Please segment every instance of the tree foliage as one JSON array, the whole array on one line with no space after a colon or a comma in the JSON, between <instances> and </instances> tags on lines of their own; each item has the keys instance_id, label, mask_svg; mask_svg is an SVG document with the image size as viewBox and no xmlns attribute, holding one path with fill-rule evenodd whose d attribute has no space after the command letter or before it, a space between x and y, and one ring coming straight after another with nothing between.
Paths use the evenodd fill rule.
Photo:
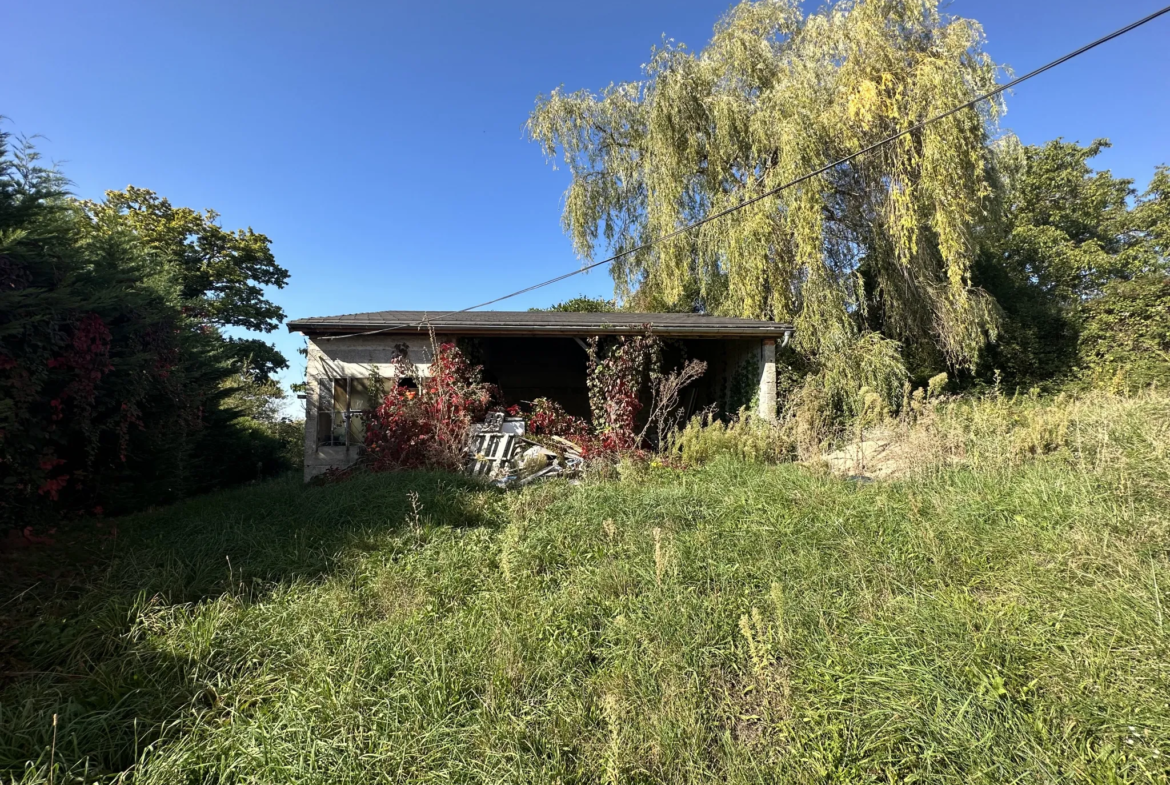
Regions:
<instances>
[{"instance_id":1,"label":"tree foliage","mask_svg":"<svg viewBox=\"0 0 1170 785\"><path fill-rule=\"evenodd\" d=\"M1108 170L1096 171L1090 161L1110 144L1099 139L1086 146L1058 139L1041 146L1023 146L1012 136L994 146L993 163L997 180L995 206L980 231L980 252L975 280L994 296L1003 315L999 339L985 358L984 370L1000 370L1009 382L1027 383L1071 374L1078 364L1097 367L1100 363L1078 350L1078 344L1097 344L1107 329L1121 329L1121 321L1092 325L1110 311L1123 291L1158 292L1156 281L1167 274L1170 256L1170 177L1165 167L1157 168L1147 188L1139 194L1132 180L1114 177ZM1149 276L1147 288L1114 285ZM1078 338L1083 330L1089 330L1097 337ZM1124 344L1131 332L1115 337ZM1088 348L1089 356L1098 357L1096 348Z\"/></svg>"},{"instance_id":2,"label":"tree foliage","mask_svg":"<svg viewBox=\"0 0 1170 785\"><path fill-rule=\"evenodd\" d=\"M529 309L533 310L544 310L554 312L603 313L618 311L617 303L613 300L589 297L581 295L556 304L546 309Z\"/></svg>"},{"instance_id":3,"label":"tree foliage","mask_svg":"<svg viewBox=\"0 0 1170 785\"><path fill-rule=\"evenodd\" d=\"M983 34L976 22L942 15L935 1L872 0L840 3L806 17L795 0L739 3L720 21L709 44L697 53L668 41L654 51L642 81L612 85L599 93L555 91L539 99L527 127L551 159L559 156L572 174L563 220L580 254L590 260L602 242L616 252L636 248L682 225L727 208L903 130L993 87L997 68L982 50ZM891 354L880 342L859 342L864 312L888 339L932 346L951 364L971 365L995 326L993 303L972 284L973 235L989 194L987 140L1001 107L990 101L951 116L862 158L674 239L633 252L612 266L618 294L693 306L709 312L795 322L800 348L831 365L844 348L876 347L878 359Z\"/></svg>"},{"instance_id":4,"label":"tree foliage","mask_svg":"<svg viewBox=\"0 0 1170 785\"><path fill-rule=\"evenodd\" d=\"M220 227L218 213L173 206L169 200L149 190L131 186L122 191L107 191L103 200L80 202L98 237L130 233L141 247L151 284L181 309L186 317L219 329L232 327L264 332L274 331L284 319L284 311L266 296L265 287L283 288L289 273L275 262L268 237L249 228L232 231ZM234 357L237 368L247 368L252 376L265 381L274 372L287 367L287 360L268 343L256 339L232 338L225 349Z\"/></svg>"},{"instance_id":5,"label":"tree foliage","mask_svg":"<svg viewBox=\"0 0 1170 785\"><path fill-rule=\"evenodd\" d=\"M1003 219L990 236L992 249L1015 276L1024 278L1063 305L1072 305L1101 294L1108 282L1166 270L1170 201L1170 177L1164 167L1157 169L1148 189L1139 196L1132 180L1114 177L1109 171L1096 171L1088 163L1110 144L1101 138L1086 146L1058 139L1041 146L1023 146L1013 137L1007 137L995 149L995 169L1002 183Z\"/></svg>"},{"instance_id":6,"label":"tree foliage","mask_svg":"<svg viewBox=\"0 0 1170 785\"><path fill-rule=\"evenodd\" d=\"M171 282L181 305L189 315L218 326L234 326L269 332L277 328L284 317L282 309L265 297L263 286L284 287L289 272L275 263L268 237L251 229L228 231L219 226L217 213L211 209L201 213L190 208L172 206L169 200L149 190L131 186L123 191L107 191L102 202L86 201L81 204L100 232L114 232L127 227L139 239L156 273Z\"/></svg>"},{"instance_id":7,"label":"tree foliage","mask_svg":"<svg viewBox=\"0 0 1170 785\"><path fill-rule=\"evenodd\" d=\"M171 274L160 265L157 249L132 227L106 216L100 230L94 223L95 208L70 199L63 175L40 164L36 151L27 143L11 146L8 134L0 136L0 522L22 520L38 510L50 512L128 509L259 475L285 465L277 441L242 425L240 412L225 401L237 387L229 380L238 364L236 350L200 312L196 312L166 284Z\"/></svg>"},{"instance_id":8,"label":"tree foliage","mask_svg":"<svg viewBox=\"0 0 1170 785\"><path fill-rule=\"evenodd\" d=\"M1079 343L1079 362L1089 381L1098 386L1117 391L1131 391L1155 384L1163 388L1170 384L1170 275L1151 274L1128 280L1116 280L1105 285L1103 294L1085 304L1084 326Z\"/></svg>"}]
</instances>

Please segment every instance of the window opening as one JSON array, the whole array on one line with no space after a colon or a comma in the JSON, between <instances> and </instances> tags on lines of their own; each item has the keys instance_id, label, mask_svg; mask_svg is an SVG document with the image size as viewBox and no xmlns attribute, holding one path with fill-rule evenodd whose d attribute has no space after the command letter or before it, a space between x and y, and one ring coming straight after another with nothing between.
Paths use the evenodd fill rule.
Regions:
<instances>
[{"instance_id":1,"label":"window opening","mask_svg":"<svg viewBox=\"0 0 1170 785\"><path fill-rule=\"evenodd\" d=\"M366 416L369 412L369 378L328 378L320 380L318 404L318 446L361 446L364 442Z\"/></svg>"}]
</instances>

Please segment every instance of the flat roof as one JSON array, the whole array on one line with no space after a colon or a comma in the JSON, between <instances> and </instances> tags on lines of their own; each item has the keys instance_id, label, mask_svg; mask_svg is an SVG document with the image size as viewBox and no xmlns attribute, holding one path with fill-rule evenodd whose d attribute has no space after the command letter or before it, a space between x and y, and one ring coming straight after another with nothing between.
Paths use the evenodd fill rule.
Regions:
<instances>
[{"instance_id":1,"label":"flat roof","mask_svg":"<svg viewBox=\"0 0 1170 785\"><path fill-rule=\"evenodd\" d=\"M300 332L309 335L338 335L426 333L433 327L436 332L469 335L520 335L535 336L625 334L640 332L648 324L656 334L680 337L716 337L741 338L783 337L794 332L793 325L770 321L692 313L647 313L625 312L593 313L542 311L473 311L453 313L438 311L382 311L376 312L305 318L288 321L289 332Z\"/></svg>"}]
</instances>

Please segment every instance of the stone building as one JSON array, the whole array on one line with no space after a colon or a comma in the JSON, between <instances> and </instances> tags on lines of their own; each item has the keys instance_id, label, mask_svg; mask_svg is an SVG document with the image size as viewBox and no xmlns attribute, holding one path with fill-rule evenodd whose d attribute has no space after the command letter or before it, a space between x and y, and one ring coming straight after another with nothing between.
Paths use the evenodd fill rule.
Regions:
<instances>
[{"instance_id":1,"label":"stone building","mask_svg":"<svg viewBox=\"0 0 1170 785\"><path fill-rule=\"evenodd\" d=\"M305 463L306 480L330 468L344 468L357 459L362 441L364 412L370 409L369 380L375 371L388 383L411 385L416 380L396 377L397 358L405 354L421 377L427 374L432 355L432 342L457 341L483 369L485 380L498 385L507 405L544 397L559 402L570 414L587 417L589 413L586 379L586 339L594 336L639 334L650 328L676 357L702 359L709 365L705 376L689 388L683 402L690 414L714 405L721 413L732 413L753 402L760 417L776 417L776 347L787 343L794 329L788 324L748 319L716 317L703 314L527 312L482 311L436 315L418 311L385 311L290 320L288 329L307 336Z\"/></svg>"}]
</instances>

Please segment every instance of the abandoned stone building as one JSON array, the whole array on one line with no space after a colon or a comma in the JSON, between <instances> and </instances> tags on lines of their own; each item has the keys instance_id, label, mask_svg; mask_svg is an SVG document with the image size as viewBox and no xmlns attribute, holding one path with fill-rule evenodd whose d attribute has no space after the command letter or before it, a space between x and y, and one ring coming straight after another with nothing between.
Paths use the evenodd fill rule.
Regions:
<instances>
[{"instance_id":1,"label":"abandoned stone building","mask_svg":"<svg viewBox=\"0 0 1170 785\"><path fill-rule=\"evenodd\" d=\"M385 311L292 320L287 328L307 337L305 461L306 480L331 468L345 468L357 459L363 439L363 414L373 405L369 398L368 381L375 372L386 380L395 380L396 359L404 350L420 375L427 375L432 351L432 329L435 343L454 341L469 347L475 363L483 366L484 379L498 386L508 406L543 396L559 403L572 415L588 417L586 339L594 336L638 334L649 328L680 356L707 361L707 373L688 389L683 401L687 416L711 406L726 414L754 401L760 417L776 417L776 347L787 343L794 329L790 325L750 319L715 317L703 314L523 312L490 311L435 315L417 311ZM396 383L411 384L413 379L396 379Z\"/></svg>"}]
</instances>

